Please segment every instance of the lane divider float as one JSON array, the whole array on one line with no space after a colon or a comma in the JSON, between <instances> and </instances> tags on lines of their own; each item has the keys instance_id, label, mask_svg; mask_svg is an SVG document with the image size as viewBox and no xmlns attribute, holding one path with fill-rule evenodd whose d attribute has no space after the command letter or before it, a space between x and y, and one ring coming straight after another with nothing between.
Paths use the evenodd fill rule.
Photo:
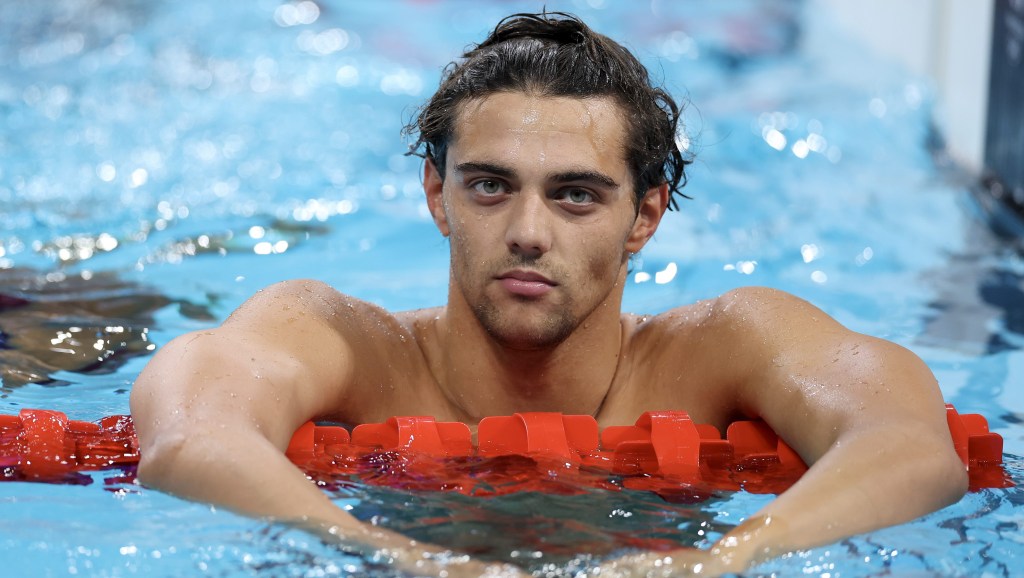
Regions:
<instances>
[{"instance_id":1,"label":"lane divider float","mask_svg":"<svg viewBox=\"0 0 1024 578\"><path fill-rule=\"evenodd\" d=\"M633 426L612 426L600 431L594 417L544 412L528 412L483 418L478 425L475 445L468 425L457 422L438 422L428 416L397 416L380 423L357 425L351 432L341 426L306 423L294 433L285 455L325 488L361 482L405 488L461 492L469 495L488 496L526 490L570 493L583 491L583 487L651 490L670 500L696 501L720 490L744 490L755 493L779 493L789 487L808 469L801 457L762 421L738 421L729 425L723 438L714 426L694 423L683 411L655 411L643 413ZM96 422L75 421L56 410L24 409L17 415L0 415L0 480L82 483L92 482L83 472L120 468L126 475L115 479L132 482L139 457L138 442L130 415L107 416ZM1013 486L1002 467L1002 437L989 431L986 419L978 414L961 414L947 404L947 421L954 447L971 476L971 489Z\"/></svg>"}]
</instances>

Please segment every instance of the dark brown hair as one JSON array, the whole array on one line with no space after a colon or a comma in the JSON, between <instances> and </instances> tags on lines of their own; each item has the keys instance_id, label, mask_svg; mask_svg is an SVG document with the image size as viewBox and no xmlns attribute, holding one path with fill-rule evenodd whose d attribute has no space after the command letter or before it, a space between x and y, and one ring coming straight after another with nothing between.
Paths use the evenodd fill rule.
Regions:
<instances>
[{"instance_id":1,"label":"dark brown hair","mask_svg":"<svg viewBox=\"0 0 1024 578\"><path fill-rule=\"evenodd\" d=\"M415 140L408 153L430 159L444 179L447 148L454 134L456 117L463 102L500 92L523 92L546 96L611 97L618 103L626 123L625 156L632 172L637 206L648 189L666 182L670 190L669 208L677 208L675 196L688 197L680 191L686 183L685 168L693 159L681 153L676 142L680 108L666 91L652 85L648 71L627 49L605 36L595 32L574 15L558 12L545 12L538 14L516 14L503 19L486 40L466 52L461 60L450 63L443 72L439 89L404 129L404 133Z\"/></svg>"}]
</instances>

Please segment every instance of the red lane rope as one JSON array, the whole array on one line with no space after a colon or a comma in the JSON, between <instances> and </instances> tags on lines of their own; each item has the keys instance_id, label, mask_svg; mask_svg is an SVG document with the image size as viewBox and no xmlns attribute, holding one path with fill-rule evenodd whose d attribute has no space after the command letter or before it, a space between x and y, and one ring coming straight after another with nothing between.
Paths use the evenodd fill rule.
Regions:
<instances>
[{"instance_id":1,"label":"red lane rope","mask_svg":"<svg viewBox=\"0 0 1024 578\"><path fill-rule=\"evenodd\" d=\"M357 425L351 433L339 426L319 426L309 421L295 432L285 455L323 485L344 485L357 476L363 482L408 488L448 491L483 496L526 490L561 493L582 492L584 487L645 489L655 491L667 499L690 501L706 497L713 491L742 489L755 493L779 493L789 487L808 469L799 456L762 421L736 421L727 428L724 439L714 426L694 423L684 411L645 412L633 426L612 426L600 431L593 417L536 412L484 418L478 426L476 446L466 423L436 421L430 416L395 416L382 423ZM0 415L0 479L73 483L83 472L121 467L133 474L139 459L138 443L130 416L109 416L95 422L69 420L65 414L52 410L24 409L17 415ZM971 476L971 489L1013 486L1002 468L1002 437L989 431L985 417L975 414L960 415L947 404L947 419L954 447Z\"/></svg>"}]
</instances>

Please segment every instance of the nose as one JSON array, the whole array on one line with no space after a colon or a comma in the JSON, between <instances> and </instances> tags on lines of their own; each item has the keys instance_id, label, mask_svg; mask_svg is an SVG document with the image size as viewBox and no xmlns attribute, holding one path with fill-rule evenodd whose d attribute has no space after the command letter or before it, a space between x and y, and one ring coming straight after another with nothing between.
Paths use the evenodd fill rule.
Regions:
<instances>
[{"instance_id":1,"label":"nose","mask_svg":"<svg viewBox=\"0 0 1024 578\"><path fill-rule=\"evenodd\" d=\"M506 231L506 244L512 252L526 257L535 258L539 257L551 249L552 236L550 216L543 194L535 194L526 191L522 191L514 196L509 208L510 213Z\"/></svg>"}]
</instances>

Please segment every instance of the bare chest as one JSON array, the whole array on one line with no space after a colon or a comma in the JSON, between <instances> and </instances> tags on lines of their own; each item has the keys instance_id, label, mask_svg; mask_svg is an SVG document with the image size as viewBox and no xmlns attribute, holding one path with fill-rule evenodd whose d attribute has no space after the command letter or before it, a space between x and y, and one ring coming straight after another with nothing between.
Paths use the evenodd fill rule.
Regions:
<instances>
[{"instance_id":1,"label":"bare chest","mask_svg":"<svg viewBox=\"0 0 1024 578\"><path fill-rule=\"evenodd\" d=\"M721 429L739 416L735 393L730 384L719 382L718 373L712 365L715 360L698 355L697 350L687 349L685 336L667 334L645 333L640 330L633 333L625 351L618 374L597 417L601 426L633 424L639 416L648 411L686 411L695 422L715 425Z\"/></svg>"}]
</instances>

